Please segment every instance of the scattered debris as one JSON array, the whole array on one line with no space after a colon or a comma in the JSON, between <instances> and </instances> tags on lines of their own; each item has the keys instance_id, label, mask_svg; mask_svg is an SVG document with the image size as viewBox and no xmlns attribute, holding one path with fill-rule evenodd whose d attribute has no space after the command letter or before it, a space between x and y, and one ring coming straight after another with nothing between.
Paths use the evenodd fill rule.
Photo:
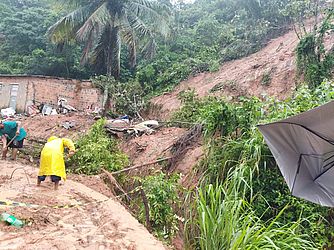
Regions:
<instances>
[{"instance_id":1,"label":"scattered debris","mask_svg":"<svg viewBox=\"0 0 334 250\"><path fill-rule=\"evenodd\" d=\"M17 227L15 228L19 228L23 227L24 223L20 220L15 217L14 216L7 213L2 213L1 218L1 220L9 224L10 225Z\"/></svg>"},{"instance_id":2,"label":"scattered debris","mask_svg":"<svg viewBox=\"0 0 334 250\"><path fill-rule=\"evenodd\" d=\"M41 109L40 109L42 114L45 116L45 115L49 115L66 114L70 112L77 112L78 110L68 104L67 105L67 100L64 98L59 98L58 101L57 107L53 107L52 105L48 104L42 104L40 105ZM32 105L27 107L27 113L29 116L37 113L38 108Z\"/></svg>"},{"instance_id":3,"label":"scattered debris","mask_svg":"<svg viewBox=\"0 0 334 250\"><path fill-rule=\"evenodd\" d=\"M146 121L133 125L129 125L128 118L126 119L117 119L109 121L106 125L105 128L110 134L118 136L121 131L123 134L134 135L139 136L145 134L152 134L159 125L158 121L154 120L150 120Z\"/></svg>"},{"instance_id":4,"label":"scattered debris","mask_svg":"<svg viewBox=\"0 0 334 250\"><path fill-rule=\"evenodd\" d=\"M37 106L33 105L29 105L28 107L27 105L26 111L26 115L29 116L33 116L39 113L40 113L40 111Z\"/></svg>"},{"instance_id":5,"label":"scattered debris","mask_svg":"<svg viewBox=\"0 0 334 250\"><path fill-rule=\"evenodd\" d=\"M120 117L116 119L107 120L106 124L111 126L114 127L125 127L130 125L130 121L128 116L123 116L121 117Z\"/></svg>"},{"instance_id":6,"label":"scattered debris","mask_svg":"<svg viewBox=\"0 0 334 250\"><path fill-rule=\"evenodd\" d=\"M12 117L14 116L16 112L15 109L14 109L11 107L5 109L1 109L1 116L4 118Z\"/></svg>"},{"instance_id":7,"label":"scattered debris","mask_svg":"<svg viewBox=\"0 0 334 250\"><path fill-rule=\"evenodd\" d=\"M75 127L76 123L75 125L75 122L71 121L73 122L65 121L67 122L62 123L62 127L68 130L71 128Z\"/></svg>"},{"instance_id":8,"label":"scattered debris","mask_svg":"<svg viewBox=\"0 0 334 250\"><path fill-rule=\"evenodd\" d=\"M158 121L152 120L147 120L149 121L145 121L131 127L127 129L127 133L130 134L136 133L135 134L136 136L141 135L145 133L146 134L151 134L154 132L154 128L157 128L159 125Z\"/></svg>"},{"instance_id":9,"label":"scattered debris","mask_svg":"<svg viewBox=\"0 0 334 250\"><path fill-rule=\"evenodd\" d=\"M59 113L63 114L67 114L68 112L75 111L75 112L78 110L66 103L69 102L64 98L59 98L58 101L58 109Z\"/></svg>"},{"instance_id":10,"label":"scattered debris","mask_svg":"<svg viewBox=\"0 0 334 250\"><path fill-rule=\"evenodd\" d=\"M48 105L44 105L42 109L42 112L40 112L44 115L51 115L53 109L52 106Z\"/></svg>"}]
</instances>

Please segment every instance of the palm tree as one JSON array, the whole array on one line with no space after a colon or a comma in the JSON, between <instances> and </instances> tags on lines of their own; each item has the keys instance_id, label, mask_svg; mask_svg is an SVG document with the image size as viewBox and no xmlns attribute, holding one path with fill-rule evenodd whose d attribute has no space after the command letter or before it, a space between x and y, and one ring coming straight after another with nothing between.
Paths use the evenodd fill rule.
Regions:
<instances>
[{"instance_id":1,"label":"palm tree","mask_svg":"<svg viewBox=\"0 0 334 250\"><path fill-rule=\"evenodd\" d=\"M169 32L170 9L167 4L154 0L69 0L64 2L75 6L75 10L62 18L49 28L48 34L52 42L58 44L71 43L78 40L84 43L84 47L81 59L82 63L89 63L101 65L106 68L107 75L119 80L120 74L120 58L122 42L128 46L130 64L133 68L136 63L136 51L139 41L143 42L142 51L146 56L151 56L155 53L156 45L155 38L158 33L166 37Z\"/></svg>"}]
</instances>

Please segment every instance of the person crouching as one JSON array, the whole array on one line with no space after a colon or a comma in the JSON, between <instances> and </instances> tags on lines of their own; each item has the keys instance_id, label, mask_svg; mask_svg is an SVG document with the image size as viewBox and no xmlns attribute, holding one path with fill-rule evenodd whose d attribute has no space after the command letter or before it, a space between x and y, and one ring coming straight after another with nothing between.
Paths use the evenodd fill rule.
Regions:
<instances>
[{"instance_id":1,"label":"person crouching","mask_svg":"<svg viewBox=\"0 0 334 250\"><path fill-rule=\"evenodd\" d=\"M38 175L37 186L40 186L41 182L45 180L46 176L51 176L51 181L55 184L54 189L57 190L61 179L66 180L66 175L64 157L63 158L64 153L64 149L66 146L69 150L69 156L72 156L75 152L75 147L73 141L69 139L65 138L59 138L55 136L51 136L46 143L43 148L41 153L39 174Z\"/></svg>"},{"instance_id":2,"label":"person crouching","mask_svg":"<svg viewBox=\"0 0 334 250\"><path fill-rule=\"evenodd\" d=\"M2 153L2 160L6 160L8 148L12 148L12 160L16 160L18 149L24 148L23 147L23 142L27 134L25 130L21 127L21 122L17 121L0 121L0 134L1 140L3 144Z\"/></svg>"}]
</instances>

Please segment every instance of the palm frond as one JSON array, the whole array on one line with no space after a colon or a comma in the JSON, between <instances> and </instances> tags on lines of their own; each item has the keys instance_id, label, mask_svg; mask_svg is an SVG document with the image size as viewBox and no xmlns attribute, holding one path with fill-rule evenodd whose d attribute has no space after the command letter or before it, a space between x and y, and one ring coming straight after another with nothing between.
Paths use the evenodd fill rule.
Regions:
<instances>
[{"instance_id":1,"label":"palm frond","mask_svg":"<svg viewBox=\"0 0 334 250\"><path fill-rule=\"evenodd\" d=\"M157 45L155 39L149 39L145 46L143 47L142 52L145 57L150 59L153 58L156 53L157 47Z\"/></svg>"},{"instance_id":2,"label":"palm frond","mask_svg":"<svg viewBox=\"0 0 334 250\"><path fill-rule=\"evenodd\" d=\"M90 4L79 8L65 16L58 21L54 24L48 29L47 34L50 40L54 43L58 43L72 41L75 39L76 33L77 31L85 20L91 13L92 10L94 6L94 4Z\"/></svg>"},{"instance_id":3,"label":"palm frond","mask_svg":"<svg viewBox=\"0 0 334 250\"><path fill-rule=\"evenodd\" d=\"M85 41L89 38L93 38L91 33L93 33L97 36L103 28L108 21L110 17L108 11L106 7L108 2L104 2L96 8L94 12L93 11L89 17L88 17L80 28L77 32L76 36L79 40L84 41Z\"/></svg>"},{"instance_id":4,"label":"palm frond","mask_svg":"<svg viewBox=\"0 0 334 250\"><path fill-rule=\"evenodd\" d=\"M171 9L165 5L160 3L158 4L151 1L143 0L135 0L130 2L127 6L127 7L131 12L137 16L145 16L155 18L162 18L167 19L171 14Z\"/></svg>"},{"instance_id":5,"label":"palm frond","mask_svg":"<svg viewBox=\"0 0 334 250\"><path fill-rule=\"evenodd\" d=\"M130 15L129 18L130 26L138 33L139 37L149 36L152 37L153 35L152 31L151 31L150 27L149 27L140 19L136 16Z\"/></svg>"},{"instance_id":6,"label":"palm frond","mask_svg":"<svg viewBox=\"0 0 334 250\"><path fill-rule=\"evenodd\" d=\"M90 32L88 37L87 38L87 43L86 41L85 46L82 53L81 59L81 63L84 64L88 61L90 53L93 47L94 37L94 33L92 32Z\"/></svg>"},{"instance_id":7,"label":"palm frond","mask_svg":"<svg viewBox=\"0 0 334 250\"><path fill-rule=\"evenodd\" d=\"M170 32L170 28L169 25L171 20L170 19L170 12L168 8L163 8L159 5L158 4L154 4L150 1L144 0L136 0L132 2L130 2L128 8L130 13L135 16L139 19L142 19L148 21L145 23L151 23L151 29L158 33L159 33L165 37L167 37ZM145 4L142 2L149 2L149 4Z\"/></svg>"},{"instance_id":8,"label":"palm frond","mask_svg":"<svg viewBox=\"0 0 334 250\"><path fill-rule=\"evenodd\" d=\"M128 46L130 55L129 54L130 66L133 68L136 64L136 36L132 27L128 19L126 12L124 12L122 16L120 18L120 28L123 40Z\"/></svg>"},{"instance_id":9,"label":"palm frond","mask_svg":"<svg viewBox=\"0 0 334 250\"><path fill-rule=\"evenodd\" d=\"M77 8L92 3L92 0L59 0L58 3L64 6L69 7L75 7ZM100 0L95 0L95 2L100 2Z\"/></svg>"}]
</instances>

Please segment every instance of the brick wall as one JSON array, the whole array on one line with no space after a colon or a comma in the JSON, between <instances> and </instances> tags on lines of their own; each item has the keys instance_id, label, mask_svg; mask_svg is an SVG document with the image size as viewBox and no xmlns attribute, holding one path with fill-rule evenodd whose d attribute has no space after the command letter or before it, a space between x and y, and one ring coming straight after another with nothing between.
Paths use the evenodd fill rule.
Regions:
<instances>
[{"instance_id":1,"label":"brick wall","mask_svg":"<svg viewBox=\"0 0 334 250\"><path fill-rule=\"evenodd\" d=\"M8 106L8 102L10 95L10 84L19 84L19 96L17 99L17 110L21 111L25 110L26 106L30 104L34 101L38 104L40 103L56 105L59 97L62 97L68 100L68 104L80 110L86 110L88 107L93 109L96 107L101 108L102 104L103 95L100 90L94 87L90 81L81 81L73 79L68 79L56 78L41 76L0 76L0 83L3 87L0 93L0 107L3 108Z\"/></svg>"}]
</instances>

